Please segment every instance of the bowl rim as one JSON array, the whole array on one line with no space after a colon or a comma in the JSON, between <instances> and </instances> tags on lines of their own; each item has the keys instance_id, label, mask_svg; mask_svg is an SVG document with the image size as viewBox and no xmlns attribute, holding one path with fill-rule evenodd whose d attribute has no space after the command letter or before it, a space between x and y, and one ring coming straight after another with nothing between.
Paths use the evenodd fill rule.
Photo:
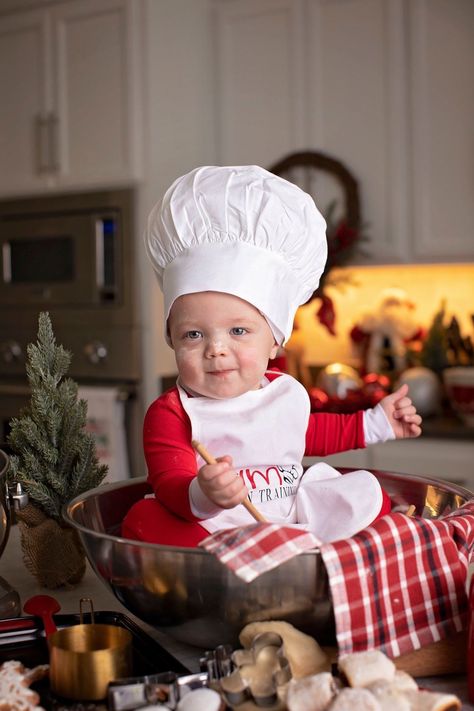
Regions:
<instances>
[{"instance_id":1,"label":"bowl rim","mask_svg":"<svg viewBox=\"0 0 474 711\"><path fill-rule=\"evenodd\" d=\"M79 523L72 518L72 513L77 506L87 500L93 498L107 489L112 491L127 487L133 484L147 484L147 476L133 477L117 482L108 482L85 492L75 497L63 506L62 511L63 520L77 530L92 537L137 547L164 551L194 553L198 555L213 555L203 548L199 547L168 546L160 544L137 541L120 536L93 530ZM366 470L374 474L385 474L395 479L404 479L408 476L427 485L439 486L444 483L450 487L450 493L461 496L468 501L474 497L474 493L468 489L450 481L422 475L408 474L390 470L372 468ZM319 554L320 546L314 549L302 552L302 556ZM354 471L354 467L337 467L342 474Z\"/></svg>"},{"instance_id":2,"label":"bowl rim","mask_svg":"<svg viewBox=\"0 0 474 711\"><path fill-rule=\"evenodd\" d=\"M178 552L194 553L200 555L205 555L209 553L205 549L197 547L169 546L130 539L120 536L113 535L105 532L95 531L75 521L72 517L71 513L78 505L87 500L106 490L112 491L127 487L133 484L148 484L146 475L139 477L133 477L117 482L107 482L87 491L77 496L72 499L62 507L62 517L65 522L77 530L92 537L142 548L149 548L153 550L166 550Z\"/></svg>"}]
</instances>

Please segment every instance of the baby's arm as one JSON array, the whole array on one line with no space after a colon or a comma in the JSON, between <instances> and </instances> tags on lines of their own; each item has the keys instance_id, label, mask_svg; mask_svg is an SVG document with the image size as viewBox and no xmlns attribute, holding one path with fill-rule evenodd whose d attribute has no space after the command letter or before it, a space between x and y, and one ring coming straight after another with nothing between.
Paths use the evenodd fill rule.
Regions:
<instances>
[{"instance_id":1,"label":"baby's arm","mask_svg":"<svg viewBox=\"0 0 474 711\"><path fill-rule=\"evenodd\" d=\"M411 400L407 395L408 389L405 384L395 392L385 397L375 408L365 411L360 411L349 415L330 413L312 413L309 418L308 427L306 435L306 455L326 456L335 453L363 447L389 439L417 437L421 434L421 424L422 420Z\"/></svg>"},{"instance_id":2,"label":"baby's arm","mask_svg":"<svg viewBox=\"0 0 474 711\"><path fill-rule=\"evenodd\" d=\"M144 449L148 470L148 479L158 500L172 512L187 520L205 519L214 516L223 508L231 508L244 500L248 492L241 478L231 466L232 462L229 457L220 457L216 465L204 465L198 473L195 451L191 444L191 428L189 420L181 404L177 391L173 389L158 398L149 408L145 417L144 428Z\"/></svg>"},{"instance_id":3,"label":"baby's arm","mask_svg":"<svg viewBox=\"0 0 474 711\"><path fill-rule=\"evenodd\" d=\"M365 447L363 411L350 414L342 414L319 412L310 414L307 428L305 454L309 456L325 456L353 449Z\"/></svg>"},{"instance_id":4,"label":"baby's arm","mask_svg":"<svg viewBox=\"0 0 474 711\"><path fill-rule=\"evenodd\" d=\"M198 492L208 507L192 507L191 492L193 484L197 484L197 469L196 453L191 444L191 425L189 419L182 406L176 389L172 389L153 402L146 413L143 433L144 451L148 472L148 480L158 501L173 513L186 520L193 521L215 515L218 510L206 510L214 508L214 504L206 499L197 485Z\"/></svg>"}]
</instances>

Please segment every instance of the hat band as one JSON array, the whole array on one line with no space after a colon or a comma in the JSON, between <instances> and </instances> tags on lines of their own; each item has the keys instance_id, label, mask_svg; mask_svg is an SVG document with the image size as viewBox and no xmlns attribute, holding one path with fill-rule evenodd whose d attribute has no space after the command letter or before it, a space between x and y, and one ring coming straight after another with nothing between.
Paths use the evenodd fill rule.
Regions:
<instances>
[{"instance_id":1,"label":"hat band","mask_svg":"<svg viewBox=\"0 0 474 711\"><path fill-rule=\"evenodd\" d=\"M228 242L222 243L202 244L185 250L164 269L163 282L165 321L167 321L172 305L179 296L205 291L215 291L234 295L248 302L260 311L266 318L273 332L276 341L280 344L289 339L292 331L295 312L299 305L299 288L294 274L280 255L259 247L243 242Z\"/></svg>"}]
</instances>

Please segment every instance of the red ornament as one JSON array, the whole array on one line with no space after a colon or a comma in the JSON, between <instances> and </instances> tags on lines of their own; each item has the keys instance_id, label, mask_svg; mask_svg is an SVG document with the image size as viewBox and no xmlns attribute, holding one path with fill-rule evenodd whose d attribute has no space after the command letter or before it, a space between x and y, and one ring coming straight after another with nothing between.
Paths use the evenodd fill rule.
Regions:
<instances>
[{"instance_id":1,"label":"red ornament","mask_svg":"<svg viewBox=\"0 0 474 711\"><path fill-rule=\"evenodd\" d=\"M380 388L390 390L390 380L387 375L372 372L367 374L363 377L364 387L365 392L371 392L372 390Z\"/></svg>"},{"instance_id":2,"label":"red ornament","mask_svg":"<svg viewBox=\"0 0 474 711\"><path fill-rule=\"evenodd\" d=\"M309 388L310 403L312 411L316 411L327 410L329 402L329 397L324 390L316 387Z\"/></svg>"},{"instance_id":3,"label":"red ornament","mask_svg":"<svg viewBox=\"0 0 474 711\"><path fill-rule=\"evenodd\" d=\"M366 374L363 378L363 391L367 399L369 406L373 407L381 401L385 396L389 394L391 387L390 379L385 374L371 373Z\"/></svg>"}]
</instances>

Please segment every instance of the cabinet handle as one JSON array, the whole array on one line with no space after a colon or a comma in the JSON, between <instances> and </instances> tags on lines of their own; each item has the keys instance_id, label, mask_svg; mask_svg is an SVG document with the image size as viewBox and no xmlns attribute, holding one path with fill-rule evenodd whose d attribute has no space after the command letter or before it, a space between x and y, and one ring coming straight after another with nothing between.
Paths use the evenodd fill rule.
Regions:
<instances>
[{"instance_id":1,"label":"cabinet handle","mask_svg":"<svg viewBox=\"0 0 474 711\"><path fill-rule=\"evenodd\" d=\"M39 175L49 172L48 147L49 142L48 137L48 118L41 114L38 114L35 119L36 154L37 158L37 167Z\"/></svg>"},{"instance_id":2,"label":"cabinet handle","mask_svg":"<svg viewBox=\"0 0 474 711\"><path fill-rule=\"evenodd\" d=\"M57 173L60 167L58 145L58 131L59 119L55 113L51 112L47 118L48 136L49 160L48 162L50 173Z\"/></svg>"}]
</instances>

